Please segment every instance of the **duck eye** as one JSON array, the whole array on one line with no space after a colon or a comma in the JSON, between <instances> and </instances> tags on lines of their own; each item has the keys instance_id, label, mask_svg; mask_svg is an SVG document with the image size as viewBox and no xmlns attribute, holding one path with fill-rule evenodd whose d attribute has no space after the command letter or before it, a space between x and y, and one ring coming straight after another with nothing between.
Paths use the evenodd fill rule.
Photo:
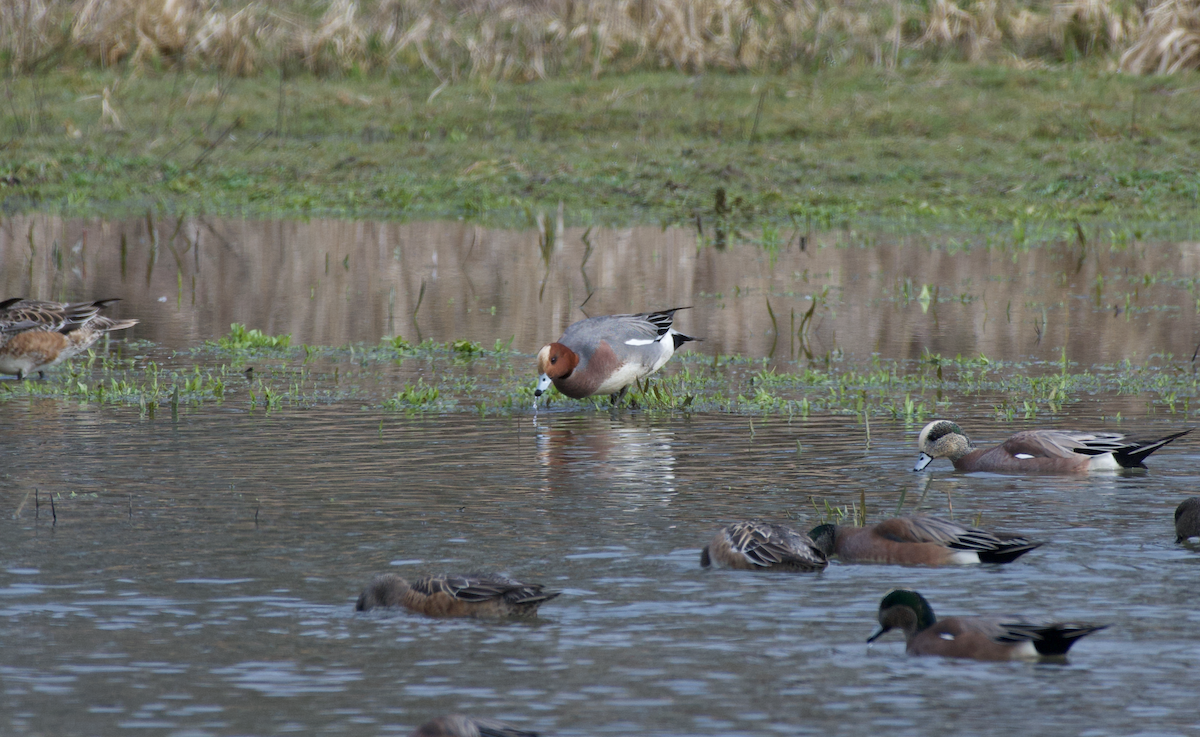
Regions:
<instances>
[{"instance_id":1,"label":"duck eye","mask_svg":"<svg viewBox=\"0 0 1200 737\"><path fill-rule=\"evenodd\" d=\"M553 356L552 358L551 356L550 362L551 364L555 364L557 361L557 356Z\"/></svg>"}]
</instances>

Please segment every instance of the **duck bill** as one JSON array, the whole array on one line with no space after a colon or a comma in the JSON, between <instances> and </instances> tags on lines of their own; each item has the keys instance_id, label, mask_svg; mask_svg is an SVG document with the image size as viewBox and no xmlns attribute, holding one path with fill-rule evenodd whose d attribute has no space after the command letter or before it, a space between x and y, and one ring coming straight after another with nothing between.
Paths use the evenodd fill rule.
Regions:
<instances>
[{"instance_id":1,"label":"duck bill","mask_svg":"<svg viewBox=\"0 0 1200 737\"><path fill-rule=\"evenodd\" d=\"M926 468L934 459L926 453L921 452L913 469L914 472L919 472Z\"/></svg>"},{"instance_id":2,"label":"duck bill","mask_svg":"<svg viewBox=\"0 0 1200 737\"><path fill-rule=\"evenodd\" d=\"M888 629L881 626L869 637L866 641L868 645L873 644L873 642L888 631Z\"/></svg>"},{"instance_id":3,"label":"duck bill","mask_svg":"<svg viewBox=\"0 0 1200 737\"><path fill-rule=\"evenodd\" d=\"M535 397L539 397L548 389L552 382L551 378L547 374L543 373L539 376L534 393Z\"/></svg>"}]
</instances>

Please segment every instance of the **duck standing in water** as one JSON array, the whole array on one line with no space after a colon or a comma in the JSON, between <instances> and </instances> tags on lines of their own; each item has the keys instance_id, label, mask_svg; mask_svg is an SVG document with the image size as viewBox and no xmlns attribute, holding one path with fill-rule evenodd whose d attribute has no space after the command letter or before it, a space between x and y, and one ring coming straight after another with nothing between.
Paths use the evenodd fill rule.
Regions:
<instances>
[{"instance_id":1,"label":"duck standing in water","mask_svg":"<svg viewBox=\"0 0 1200 737\"><path fill-rule=\"evenodd\" d=\"M661 311L590 318L571 324L558 341L545 345L538 353L539 376L534 397L540 397L552 383L564 396L579 399L594 395L613 395L613 404L623 398L628 386L660 369L683 343L696 340L672 328L674 314L683 307Z\"/></svg>"},{"instance_id":2,"label":"duck standing in water","mask_svg":"<svg viewBox=\"0 0 1200 737\"><path fill-rule=\"evenodd\" d=\"M114 298L81 303L60 303L15 298L0 302L0 374L14 374L20 381L36 371L43 380L45 371L89 349L106 333L131 327L139 323L136 319L117 320L99 315L100 310L118 301Z\"/></svg>"}]
</instances>

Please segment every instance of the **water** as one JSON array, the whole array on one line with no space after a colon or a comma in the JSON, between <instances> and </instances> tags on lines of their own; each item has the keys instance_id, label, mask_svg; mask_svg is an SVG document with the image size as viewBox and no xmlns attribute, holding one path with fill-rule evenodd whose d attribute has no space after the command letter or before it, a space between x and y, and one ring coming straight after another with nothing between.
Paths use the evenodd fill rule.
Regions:
<instances>
[{"instance_id":1,"label":"water","mask_svg":"<svg viewBox=\"0 0 1200 737\"><path fill-rule=\"evenodd\" d=\"M56 400L17 398L0 405L0 733L17 735L162 735L404 734L434 715L454 711L497 717L550 735L1001 734L1198 734L1195 701L1200 552L1173 543L1172 509L1198 488L1195 442L1187 437L1152 456L1146 473L1047 479L955 474L944 460L914 475L916 426L873 419L869 444L860 418L661 414L570 409L502 417L469 414L383 415L355 400L266 413L215 403L172 417ZM401 242L401 264L425 263L406 248L443 253L416 317L425 337L491 340L515 335L530 351L569 320L582 282L570 242L556 252L542 304L537 293L546 270L537 251L512 267L502 255L505 242L537 246L536 234L488 233L474 299L452 254L470 250L469 225L214 224L288 235L275 246L207 247L183 271L183 300L177 300L174 258L162 246L149 282L129 269L137 225L60 223L34 218L34 226L64 233L93 232L75 265L12 271L14 238L4 241L3 294L125 296L121 315L143 317L138 336L175 349L222 332L235 320L311 343L373 342L387 330L386 293L393 276L419 288L421 269L383 272ZM707 338L699 350L766 356L775 336L762 328L767 292L778 319L791 262L820 261L838 293L818 332L850 355L918 355L925 345L1004 358L1057 358L1063 346L1106 361L1189 350L1192 300L1184 281L1189 245L1143 249L1159 280L1139 287L1140 305L1116 315L1086 296L1095 274L1054 287L1055 271L994 283L984 276L1012 266L1012 256L970 259L912 243L886 245L899 273L944 274L934 262L980 270L936 282L971 279L987 297L923 307L890 291L900 277L877 270L884 253L848 247L782 252L773 270L757 249L700 250L685 232L648 230L590 233L594 312L696 302L686 324ZM822 575L749 574L699 569L699 551L719 525L755 516L814 526L824 505L846 506L862 499L871 518L919 509L1049 542L1009 566L944 570L832 564ZM897 585L921 590L939 615L1013 612L1114 625L1078 643L1067 664L979 663L907 658L899 634L866 646L880 598ZM534 622L435 621L399 612L354 613L353 601L373 574L498 571L564 591ZM1051 424L1090 428L1119 407L1138 430L1165 433L1186 423L1177 416L1143 417L1144 404L1128 397L1093 396L1070 405ZM998 422L981 406L955 417L978 442L997 442L1023 425ZM380 256L357 272L339 264L347 245L333 234L366 232ZM364 279L360 288L324 281L322 248L347 280ZM1000 302L1017 293L1011 344L1004 344ZM603 269L622 246L629 258L662 268ZM285 249L308 250L314 264L289 273ZM1040 344L1033 339L1033 306L1044 305L1049 315ZM127 227L126 281L119 276L119 232ZM696 287L698 263L715 261L707 288ZM29 223L7 220L4 231L24 236ZM1108 286L1125 267L1099 266ZM102 266L115 242L117 267Z\"/></svg>"},{"instance_id":2,"label":"water","mask_svg":"<svg viewBox=\"0 0 1200 737\"><path fill-rule=\"evenodd\" d=\"M121 296L118 315L144 321L128 334L173 349L188 348L224 334L235 321L271 334L292 334L294 345L375 344L383 335L401 335L411 341L468 339L492 347L498 339L530 354L584 316L692 305L679 319L679 328L704 339L701 352L785 359L839 352L857 358L917 358L924 352L1057 361L1063 353L1084 366L1167 353L1190 357L1200 342L1194 319L1200 294L1200 243L1080 242L1072 229L1060 243L1033 249L1000 244L1005 236L892 236L851 231L782 234L789 241L774 254L751 244L721 248L701 244L692 230L639 227L611 230L564 228L549 239L538 231L499 231L464 223L274 222L226 221L205 217L107 222L67 221L47 216L20 216L0 220L0 294L46 299Z\"/></svg>"}]
</instances>

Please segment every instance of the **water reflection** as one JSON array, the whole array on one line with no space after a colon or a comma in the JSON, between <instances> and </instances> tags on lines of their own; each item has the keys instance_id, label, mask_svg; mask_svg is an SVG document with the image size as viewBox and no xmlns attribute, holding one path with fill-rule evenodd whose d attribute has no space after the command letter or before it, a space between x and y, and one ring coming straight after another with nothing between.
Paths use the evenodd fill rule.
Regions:
<instances>
[{"instance_id":1,"label":"water reflection","mask_svg":"<svg viewBox=\"0 0 1200 737\"><path fill-rule=\"evenodd\" d=\"M643 490L664 503L673 495L675 479L674 432L615 413L611 415L544 417L536 421L538 459L544 472L544 489L556 492L616 485L627 491Z\"/></svg>"},{"instance_id":2,"label":"water reflection","mask_svg":"<svg viewBox=\"0 0 1200 737\"><path fill-rule=\"evenodd\" d=\"M226 333L231 322L293 337L296 343L340 345L399 334L411 339L513 341L513 347L530 353L587 313L591 315L693 305L680 319L684 331L705 338L698 351L787 358L841 351L860 357L912 358L925 351L1006 358L1068 358L1086 364L1145 358L1154 353L1192 354L1196 340L1189 321L1195 313L1200 243L1133 243L1116 247L1066 236L1060 244L1032 249L996 245L1004 236L904 236L846 231L809 234L805 245L771 253L753 244L733 243L723 250L707 245L689 228L656 228L495 230L460 222L244 221L197 217L116 221L68 221L45 215L19 215L0 221L0 294L44 298L124 297L116 313L142 319L134 335L180 349Z\"/></svg>"}]
</instances>

